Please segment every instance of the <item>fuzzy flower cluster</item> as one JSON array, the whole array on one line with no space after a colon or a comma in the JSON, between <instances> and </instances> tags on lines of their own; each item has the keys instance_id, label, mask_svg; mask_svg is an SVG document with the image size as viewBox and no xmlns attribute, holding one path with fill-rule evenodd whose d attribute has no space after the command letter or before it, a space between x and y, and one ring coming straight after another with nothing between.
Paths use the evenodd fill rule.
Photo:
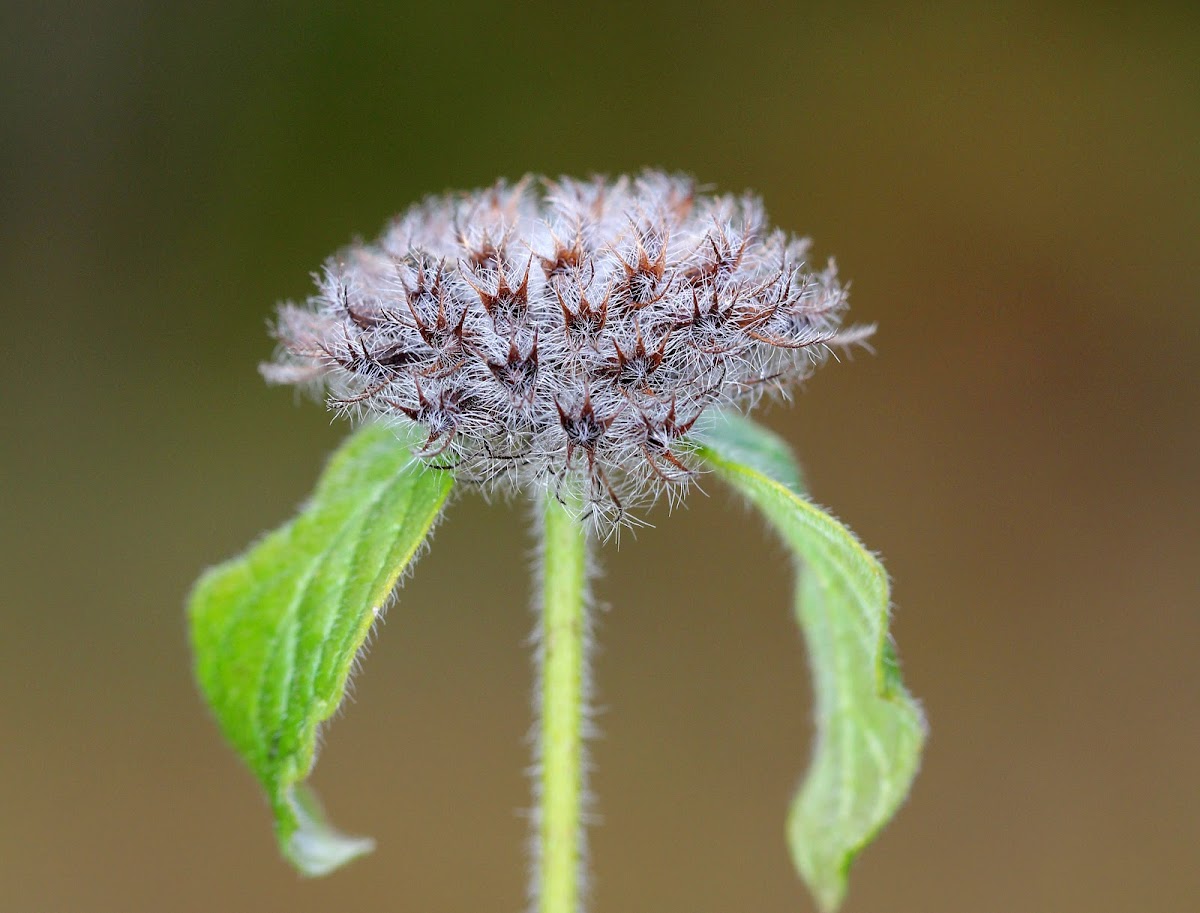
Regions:
<instances>
[{"instance_id":1,"label":"fuzzy flower cluster","mask_svg":"<svg viewBox=\"0 0 1200 913\"><path fill-rule=\"evenodd\" d=\"M804 264L808 243L771 227L756 196L704 195L688 178L648 171L635 178L534 180L426 200L400 216L375 243L352 246L327 263L307 304L281 306L275 331L280 344L278 359L262 368L269 381L316 386L335 409L418 424L424 442L417 452L427 463L488 487L538 488L583 499L597 517L624 521L627 509L686 483L695 472L685 437L703 413L714 407L747 408L767 392L782 393L809 373L837 346L863 341L872 328L838 329L848 303L833 266L812 272Z\"/></svg>"}]
</instances>

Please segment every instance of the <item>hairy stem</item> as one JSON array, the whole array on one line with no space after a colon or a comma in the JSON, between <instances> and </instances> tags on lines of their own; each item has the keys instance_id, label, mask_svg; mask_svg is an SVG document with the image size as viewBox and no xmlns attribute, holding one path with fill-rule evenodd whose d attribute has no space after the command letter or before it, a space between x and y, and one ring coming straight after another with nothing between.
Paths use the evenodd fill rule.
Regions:
<instances>
[{"instance_id":1,"label":"hairy stem","mask_svg":"<svg viewBox=\"0 0 1200 913\"><path fill-rule=\"evenodd\" d=\"M538 803L535 815L533 898L537 913L580 913L582 906L586 861L586 838L582 818L586 792L584 746L588 716L590 634L588 612L588 541L584 527L555 497L547 497L543 505L543 519L541 611L537 642L540 677L540 731L538 736L535 793Z\"/></svg>"}]
</instances>

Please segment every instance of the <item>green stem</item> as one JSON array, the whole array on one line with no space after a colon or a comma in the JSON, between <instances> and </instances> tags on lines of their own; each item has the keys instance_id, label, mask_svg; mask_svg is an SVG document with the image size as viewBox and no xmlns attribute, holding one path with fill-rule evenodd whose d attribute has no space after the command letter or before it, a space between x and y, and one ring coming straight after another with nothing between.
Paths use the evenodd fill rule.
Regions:
<instances>
[{"instance_id":1,"label":"green stem","mask_svg":"<svg viewBox=\"0 0 1200 913\"><path fill-rule=\"evenodd\" d=\"M587 534L581 523L551 495L543 504L542 584L538 655L541 679L540 700L541 723L536 791L540 803L535 819L537 825L534 883L538 913L578 913L582 908L582 885L585 874L586 839L582 820L585 786L583 743L587 721L588 660L590 649L587 580L588 575Z\"/></svg>"}]
</instances>

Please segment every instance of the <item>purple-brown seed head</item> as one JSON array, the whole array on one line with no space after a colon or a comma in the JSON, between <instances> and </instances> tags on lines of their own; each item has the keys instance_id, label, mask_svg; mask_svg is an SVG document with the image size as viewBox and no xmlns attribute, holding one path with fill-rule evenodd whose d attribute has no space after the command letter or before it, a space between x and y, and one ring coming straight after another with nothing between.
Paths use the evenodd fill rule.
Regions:
<instances>
[{"instance_id":1,"label":"purple-brown seed head","mask_svg":"<svg viewBox=\"0 0 1200 913\"><path fill-rule=\"evenodd\" d=\"M429 199L400 216L376 242L351 246L327 263L306 305L283 304L275 329L281 352L262 372L272 382L317 385L337 410L419 425L424 442L417 455L463 480L485 485L573 492L600 522L624 521L627 509L687 482L694 472L685 435L709 407L750 408L764 393L785 392L822 362L834 346L861 342L871 328L839 329L848 302L833 266L811 272L805 265L808 242L770 227L757 197L701 194L689 178L650 171L635 178L533 180Z\"/></svg>"}]
</instances>

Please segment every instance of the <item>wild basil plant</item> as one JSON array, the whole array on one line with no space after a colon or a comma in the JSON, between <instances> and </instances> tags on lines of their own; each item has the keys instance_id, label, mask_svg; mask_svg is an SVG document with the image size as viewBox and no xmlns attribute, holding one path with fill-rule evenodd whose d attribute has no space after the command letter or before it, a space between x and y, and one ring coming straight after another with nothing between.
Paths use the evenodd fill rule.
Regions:
<instances>
[{"instance_id":1,"label":"wild basil plant","mask_svg":"<svg viewBox=\"0 0 1200 913\"><path fill-rule=\"evenodd\" d=\"M536 653L540 714L534 780L532 909L545 913L577 913L585 902L585 741L589 720L589 583L596 547L632 524L659 498L680 501L698 478L715 475L758 508L795 556L794 611L807 643L817 700L813 758L789 813L787 834L795 864L824 911L840 905L851 860L893 816L915 777L925 732L921 711L902 685L888 633L889 591L885 570L848 529L809 501L787 445L745 416L763 397L786 396L837 348L865 342L872 327L841 327L848 300L834 268L809 269L806 242L770 226L758 198L702 194L687 178L648 171L632 179L534 180L426 200L399 217L376 242L349 247L327 263L306 303L282 305L275 328L279 355L262 369L267 380L309 388L358 427L329 462L312 498L294 519L199 580L189 604L198 681L224 732L268 792L281 852L301 873L322 875L372 848L370 840L343 835L326 824L304 781L314 765L317 730L338 708L363 641L455 491L470 488L528 496L540 520L540 590Z\"/></svg>"}]
</instances>

